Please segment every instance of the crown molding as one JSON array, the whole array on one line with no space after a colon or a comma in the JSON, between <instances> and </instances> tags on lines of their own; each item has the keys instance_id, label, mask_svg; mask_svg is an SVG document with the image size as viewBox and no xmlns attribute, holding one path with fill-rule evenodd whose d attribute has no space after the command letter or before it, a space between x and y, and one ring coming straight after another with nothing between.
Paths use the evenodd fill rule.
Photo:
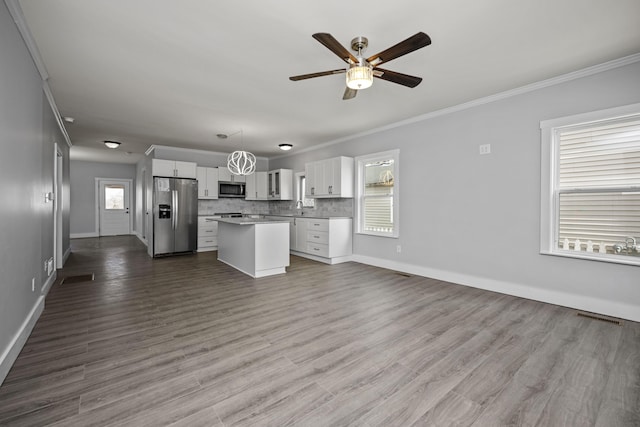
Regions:
<instances>
[{"instance_id":1,"label":"crown molding","mask_svg":"<svg viewBox=\"0 0 640 427\"><path fill-rule=\"evenodd\" d=\"M294 153L289 153L270 157L270 161L320 149L333 145L388 130L450 114L509 98L566 82L589 76L638 62L640 62L640 52L600 64L544 80L477 99L464 103L438 110L394 123L355 134L302 149L298 150Z\"/></svg>"},{"instance_id":2,"label":"crown molding","mask_svg":"<svg viewBox=\"0 0 640 427\"><path fill-rule=\"evenodd\" d=\"M198 149L184 148L172 146L159 145L153 144L146 150L144 154L148 156L157 148L176 151L188 152L196 154L211 155L219 155L228 156L231 152L221 152L204 150ZM263 156L256 156L256 159L267 160L268 162L268 158Z\"/></svg>"},{"instance_id":3,"label":"crown molding","mask_svg":"<svg viewBox=\"0 0 640 427\"><path fill-rule=\"evenodd\" d=\"M5 0L5 3L20 33L34 63L43 82L43 90L46 96L60 130L68 146L72 146L71 140L65 127L51 91L48 82L49 75L43 61L36 43L26 23L22 9L18 0Z\"/></svg>"},{"instance_id":4,"label":"crown molding","mask_svg":"<svg viewBox=\"0 0 640 427\"><path fill-rule=\"evenodd\" d=\"M60 131L64 137L65 141L70 148L72 147L72 143L69 136L67 131L54 99L47 81L45 80L43 83L43 90L47 98L49 105L52 110Z\"/></svg>"},{"instance_id":5,"label":"crown molding","mask_svg":"<svg viewBox=\"0 0 640 427\"><path fill-rule=\"evenodd\" d=\"M36 43L26 23L22 9L18 0L4 0L14 21L29 51L38 71L41 76L42 80L46 81L49 77L48 73Z\"/></svg>"}]
</instances>

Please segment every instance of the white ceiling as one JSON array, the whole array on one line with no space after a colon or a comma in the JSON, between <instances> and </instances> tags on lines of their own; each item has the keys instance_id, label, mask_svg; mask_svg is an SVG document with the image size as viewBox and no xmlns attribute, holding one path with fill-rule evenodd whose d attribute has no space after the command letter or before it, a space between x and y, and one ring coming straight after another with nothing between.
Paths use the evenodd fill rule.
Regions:
<instances>
[{"instance_id":1,"label":"white ceiling","mask_svg":"<svg viewBox=\"0 0 640 427\"><path fill-rule=\"evenodd\" d=\"M279 156L278 143L292 143L297 151L479 98L640 52L640 1L636 0L443 0L351 1L249 0L19 0L50 77L49 84L61 114L77 120L66 128L73 143L72 158L99 161L135 162L151 144L229 152L241 146L261 156ZM420 31L429 34L433 44L384 65L386 69L423 77L423 82L413 89L376 79L372 87L343 102L344 74L292 82L288 76L342 68L340 59L310 36L317 32L329 32L347 48L356 35L369 38L368 57ZM107 139L123 143L115 154L101 144ZM242 129L242 133L221 141L217 133L234 134Z\"/></svg>"}]
</instances>

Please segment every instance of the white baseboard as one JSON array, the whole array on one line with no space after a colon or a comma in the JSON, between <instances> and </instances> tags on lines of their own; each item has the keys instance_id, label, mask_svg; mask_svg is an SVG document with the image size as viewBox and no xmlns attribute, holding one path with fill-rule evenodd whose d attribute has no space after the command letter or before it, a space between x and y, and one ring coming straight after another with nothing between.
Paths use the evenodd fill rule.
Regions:
<instances>
[{"instance_id":1,"label":"white baseboard","mask_svg":"<svg viewBox=\"0 0 640 427\"><path fill-rule=\"evenodd\" d=\"M97 232L90 232L88 233L71 233L70 236L71 239L80 238L84 238L99 237L99 233Z\"/></svg>"},{"instance_id":2,"label":"white baseboard","mask_svg":"<svg viewBox=\"0 0 640 427\"><path fill-rule=\"evenodd\" d=\"M327 264L337 264L351 261L353 260L351 255L331 258L322 257L315 255L301 252L293 250L291 250L289 254L309 259Z\"/></svg>"},{"instance_id":3,"label":"white baseboard","mask_svg":"<svg viewBox=\"0 0 640 427\"><path fill-rule=\"evenodd\" d=\"M7 347L3 351L0 357L0 385L3 383L10 369L21 351L36 323L44 309L45 296L40 296L29 314Z\"/></svg>"},{"instance_id":4,"label":"white baseboard","mask_svg":"<svg viewBox=\"0 0 640 427\"><path fill-rule=\"evenodd\" d=\"M63 256L62 264L64 267L64 265L68 259L71 254L71 248L70 245L64 253Z\"/></svg>"},{"instance_id":5,"label":"white baseboard","mask_svg":"<svg viewBox=\"0 0 640 427\"><path fill-rule=\"evenodd\" d=\"M500 293L581 310L633 321L640 322L640 307L620 302L603 300L591 297L544 289L463 274L372 257L361 255L353 255L352 260L360 263L389 269L407 273Z\"/></svg>"},{"instance_id":6,"label":"white baseboard","mask_svg":"<svg viewBox=\"0 0 640 427\"><path fill-rule=\"evenodd\" d=\"M51 287L55 281L57 277L57 271L54 270L54 271L49 277L41 289L41 293L43 297L46 297Z\"/></svg>"},{"instance_id":7,"label":"white baseboard","mask_svg":"<svg viewBox=\"0 0 640 427\"><path fill-rule=\"evenodd\" d=\"M148 246L148 243L146 239L140 233L136 231L135 233L134 233L137 238L146 246Z\"/></svg>"}]
</instances>

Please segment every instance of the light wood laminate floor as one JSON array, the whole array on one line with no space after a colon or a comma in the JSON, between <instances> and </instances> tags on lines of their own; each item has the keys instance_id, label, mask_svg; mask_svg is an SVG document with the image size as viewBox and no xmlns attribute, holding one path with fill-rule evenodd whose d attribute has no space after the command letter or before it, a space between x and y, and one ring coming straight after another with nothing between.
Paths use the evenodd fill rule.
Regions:
<instances>
[{"instance_id":1,"label":"light wood laminate floor","mask_svg":"<svg viewBox=\"0 0 640 427\"><path fill-rule=\"evenodd\" d=\"M577 316L574 310L419 277L408 277L388 270L352 263L329 266L293 256L287 274L254 280L217 261L215 252L152 260L146 254L144 246L134 237L72 240L72 253L60 277L95 273L95 282L55 284L46 300L45 310L0 391L0 425L121 426L222 426L245 425L270 426L516 426L640 426L640 324L626 321L621 326Z\"/></svg>"}]
</instances>

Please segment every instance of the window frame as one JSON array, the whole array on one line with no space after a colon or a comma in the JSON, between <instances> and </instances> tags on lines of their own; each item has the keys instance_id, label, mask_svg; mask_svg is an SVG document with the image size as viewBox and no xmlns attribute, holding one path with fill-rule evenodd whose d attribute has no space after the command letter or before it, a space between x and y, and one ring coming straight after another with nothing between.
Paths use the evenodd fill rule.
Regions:
<instances>
[{"instance_id":1,"label":"window frame","mask_svg":"<svg viewBox=\"0 0 640 427\"><path fill-rule=\"evenodd\" d=\"M613 120L640 115L640 103L628 105L542 121L540 122L541 136L541 192L540 215L540 254L582 259L630 265L640 265L640 257L631 257L609 254L602 254L594 252L570 251L560 249L557 244L559 230L560 210L559 198L561 193L569 193L567 190L559 189L559 145L558 135L560 129L577 126L582 126L607 120ZM602 189L598 192L613 191L613 187L606 189ZM579 192L579 189L571 192ZM623 190L628 191L628 187Z\"/></svg>"},{"instance_id":2,"label":"window frame","mask_svg":"<svg viewBox=\"0 0 640 427\"><path fill-rule=\"evenodd\" d=\"M311 198L305 197L305 185L306 175L305 171L295 173L295 178L296 210L297 208L297 201L302 201L302 207L298 209L307 208L315 208L315 199Z\"/></svg>"},{"instance_id":3,"label":"window frame","mask_svg":"<svg viewBox=\"0 0 640 427\"><path fill-rule=\"evenodd\" d=\"M356 171L356 192L355 215L356 224L355 231L356 234L368 235L380 237L393 238L397 239L400 235L399 207L400 175L400 149L387 150L389 151L373 153L356 157L355 159ZM369 231L364 230L364 206L365 164L371 162L388 160L392 158L394 162L393 175L393 192L392 196L393 209L391 214L394 219L392 233Z\"/></svg>"}]
</instances>

